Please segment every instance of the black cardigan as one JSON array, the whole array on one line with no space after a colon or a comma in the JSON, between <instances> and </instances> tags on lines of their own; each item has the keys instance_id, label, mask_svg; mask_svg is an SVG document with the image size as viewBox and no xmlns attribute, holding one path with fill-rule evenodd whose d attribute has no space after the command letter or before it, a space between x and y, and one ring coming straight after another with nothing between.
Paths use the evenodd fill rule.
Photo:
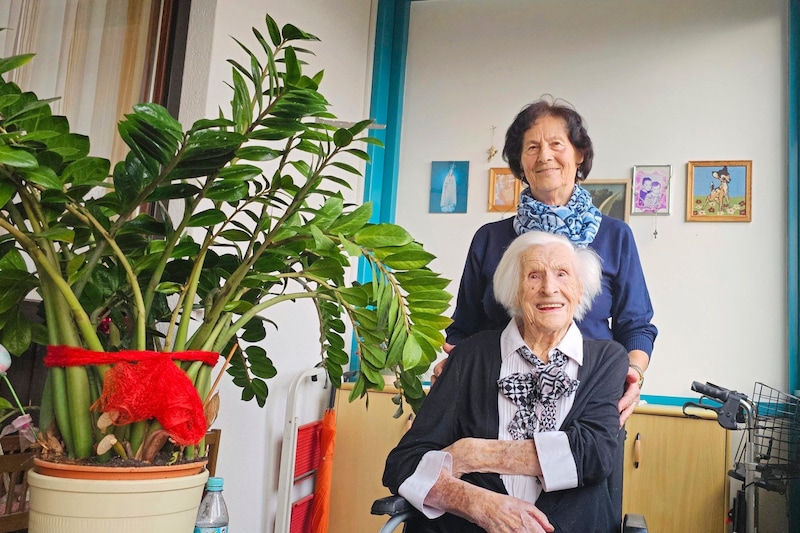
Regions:
<instances>
[{"instance_id":1,"label":"black cardigan","mask_svg":"<svg viewBox=\"0 0 800 533\"><path fill-rule=\"evenodd\" d=\"M619 423L618 401L623 392L629 360L625 349L615 341L584 340L584 359L577 375L580 382L572 408L560 428L567 435L577 468L578 488L542 493L536 503L560 533L585 532L610 533L619 529L607 484L607 479L617 458ZM497 439L499 422L497 386L501 365L499 342L501 331L484 331L460 342L450 355L443 374L437 379L410 429L387 458L383 484L396 494L400 485L414 473L421 458L428 451L443 449L461 438L470 437ZM409 524L407 531L453 532L484 531L475 525L453 515L446 514L435 520L422 519ZM498 474L467 474L462 479L486 489L505 494L503 482Z\"/></svg>"}]
</instances>

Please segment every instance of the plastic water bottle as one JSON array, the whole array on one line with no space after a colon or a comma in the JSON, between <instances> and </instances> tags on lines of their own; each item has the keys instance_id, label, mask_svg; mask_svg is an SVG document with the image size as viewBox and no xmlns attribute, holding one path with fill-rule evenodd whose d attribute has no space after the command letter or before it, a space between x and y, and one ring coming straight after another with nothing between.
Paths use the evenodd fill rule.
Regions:
<instances>
[{"instance_id":1,"label":"plastic water bottle","mask_svg":"<svg viewBox=\"0 0 800 533\"><path fill-rule=\"evenodd\" d=\"M227 508L222 494L223 486L223 478L219 477L209 477L206 487L207 491L201 502L198 512L194 533L227 533L229 520Z\"/></svg>"}]
</instances>

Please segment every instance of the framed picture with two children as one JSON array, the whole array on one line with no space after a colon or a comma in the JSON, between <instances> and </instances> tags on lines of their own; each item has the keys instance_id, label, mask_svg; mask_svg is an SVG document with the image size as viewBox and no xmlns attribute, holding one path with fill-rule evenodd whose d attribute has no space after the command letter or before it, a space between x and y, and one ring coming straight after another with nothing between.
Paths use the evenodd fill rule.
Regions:
<instances>
[{"instance_id":1,"label":"framed picture with two children","mask_svg":"<svg viewBox=\"0 0 800 533\"><path fill-rule=\"evenodd\" d=\"M671 165L638 165L633 167L633 192L630 203L632 215L670 215L670 190L672 171Z\"/></svg>"}]
</instances>

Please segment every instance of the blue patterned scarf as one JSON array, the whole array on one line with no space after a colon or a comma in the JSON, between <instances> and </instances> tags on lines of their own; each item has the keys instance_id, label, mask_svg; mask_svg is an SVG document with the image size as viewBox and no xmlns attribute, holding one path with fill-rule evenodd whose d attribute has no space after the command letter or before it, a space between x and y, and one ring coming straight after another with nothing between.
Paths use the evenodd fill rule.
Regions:
<instances>
[{"instance_id":1,"label":"blue patterned scarf","mask_svg":"<svg viewBox=\"0 0 800 533\"><path fill-rule=\"evenodd\" d=\"M513 222L514 228L518 235L530 231L537 230L567 236L574 245L581 247L586 247L594 240L601 222L602 214L592 203L591 195L584 189L576 184L572 196L565 206L550 206L535 199L531 196L529 188L525 188L521 193L516 215Z\"/></svg>"}]
</instances>

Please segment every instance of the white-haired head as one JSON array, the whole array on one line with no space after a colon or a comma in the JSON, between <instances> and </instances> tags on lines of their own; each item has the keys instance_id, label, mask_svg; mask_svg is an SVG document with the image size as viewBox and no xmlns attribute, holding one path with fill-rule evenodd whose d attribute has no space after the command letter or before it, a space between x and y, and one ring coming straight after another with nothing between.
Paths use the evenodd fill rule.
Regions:
<instances>
[{"instance_id":1,"label":"white-haired head","mask_svg":"<svg viewBox=\"0 0 800 533\"><path fill-rule=\"evenodd\" d=\"M503 255L494 274L494 291L495 299L504 307L511 317L516 318L521 317L521 311L519 303L519 292L522 279L522 259L524 254L533 247L554 244L559 244L569 248L573 252L578 276L583 286L583 293L581 299L574 312L574 319L579 320L583 318L591 307L592 302L602 289L602 269L600 257L592 249L576 247L564 236L538 231L531 231L522 234L513 241Z\"/></svg>"}]
</instances>

